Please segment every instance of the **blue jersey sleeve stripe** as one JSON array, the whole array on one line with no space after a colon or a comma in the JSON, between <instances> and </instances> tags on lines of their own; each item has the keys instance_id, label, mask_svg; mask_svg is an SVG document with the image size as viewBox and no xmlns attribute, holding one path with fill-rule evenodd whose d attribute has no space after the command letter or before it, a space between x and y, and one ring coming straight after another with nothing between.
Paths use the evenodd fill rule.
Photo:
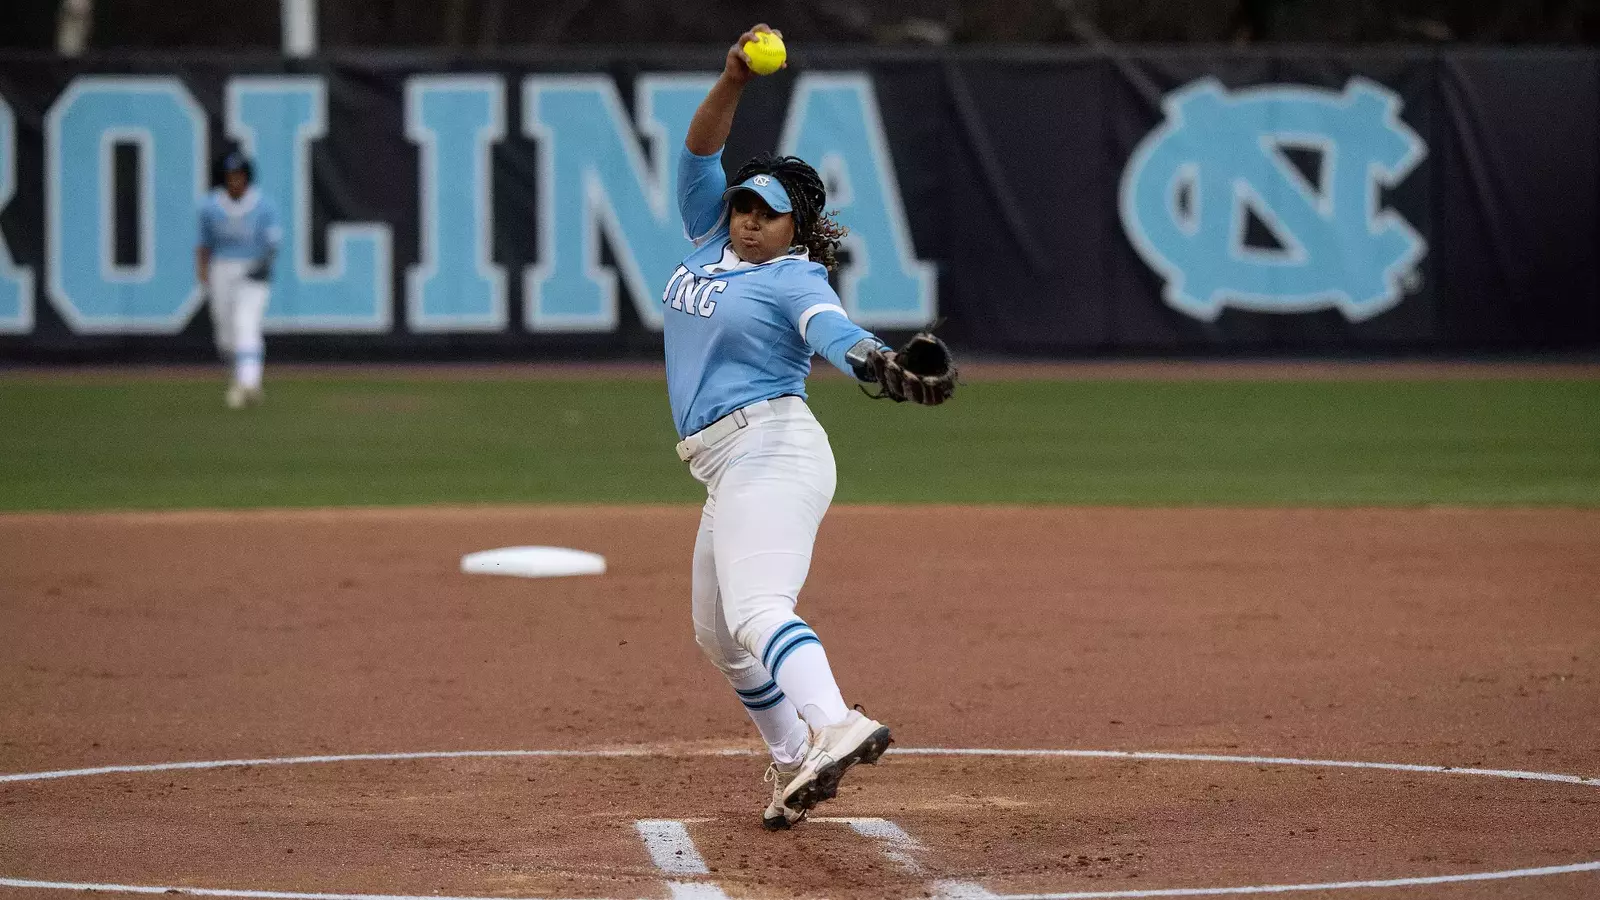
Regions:
<instances>
[{"instance_id":1,"label":"blue jersey sleeve stripe","mask_svg":"<svg viewBox=\"0 0 1600 900\"><path fill-rule=\"evenodd\" d=\"M812 349L845 374L853 375L853 369L845 359L846 352L861 340L874 338L873 334L857 325L842 315L817 316L810 324L803 338Z\"/></svg>"},{"instance_id":2,"label":"blue jersey sleeve stripe","mask_svg":"<svg viewBox=\"0 0 1600 900\"><path fill-rule=\"evenodd\" d=\"M848 318L848 314L841 305L834 303L818 303L806 309L800 316L798 320L798 329L802 340L806 339L808 325L813 317L820 313L832 311Z\"/></svg>"}]
</instances>

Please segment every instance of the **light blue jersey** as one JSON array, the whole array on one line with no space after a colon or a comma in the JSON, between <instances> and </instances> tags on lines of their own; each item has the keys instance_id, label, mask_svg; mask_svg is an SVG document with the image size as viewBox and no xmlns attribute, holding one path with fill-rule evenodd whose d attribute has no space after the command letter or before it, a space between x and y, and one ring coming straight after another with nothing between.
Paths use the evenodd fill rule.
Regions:
<instances>
[{"instance_id":1,"label":"light blue jersey","mask_svg":"<svg viewBox=\"0 0 1600 900\"><path fill-rule=\"evenodd\" d=\"M845 353L859 341L874 335L851 322L827 279L827 270L801 252L754 266L739 259L731 246L728 213L722 196L727 184L720 153L699 157L683 147L679 159L678 202L686 233L697 245L668 280L663 296L665 361L671 409L680 437L695 433L733 411L759 401L786 395L805 397L804 385L813 351L850 375Z\"/></svg>"},{"instance_id":2,"label":"light blue jersey","mask_svg":"<svg viewBox=\"0 0 1600 900\"><path fill-rule=\"evenodd\" d=\"M199 245L209 250L214 258L240 260L259 260L271 250L275 250L281 238L276 211L271 201L252 186L236 201L222 188L217 188L208 195L199 212Z\"/></svg>"}]
</instances>

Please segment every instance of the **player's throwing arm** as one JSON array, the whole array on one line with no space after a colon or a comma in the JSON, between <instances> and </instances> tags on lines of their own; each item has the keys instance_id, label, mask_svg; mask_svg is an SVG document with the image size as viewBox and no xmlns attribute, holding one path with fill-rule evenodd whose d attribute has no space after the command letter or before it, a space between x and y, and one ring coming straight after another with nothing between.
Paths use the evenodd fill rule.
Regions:
<instances>
[{"instance_id":1,"label":"player's throwing arm","mask_svg":"<svg viewBox=\"0 0 1600 900\"><path fill-rule=\"evenodd\" d=\"M851 321L827 279L846 229L826 209L826 188L814 168L799 158L760 153L727 177L721 157L742 92L754 78L787 65L781 33L758 24L728 48L722 74L696 111L678 159L678 205L692 248L667 280L663 295L665 361L671 409L680 438L676 452L707 491L692 562L692 612L697 644L725 676L772 752L766 778L774 788L762 822L767 829L787 829L836 792L841 777L857 762L875 763L891 741L889 728L846 705L817 631L796 614L798 594L807 576L816 532L833 496L837 475L828 437L806 404L805 382L814 353L875 390L872 395L936 406L952 397L957 379L947 346L932 334L920 334L897 351Z\"/></svg>"}]
</instances>

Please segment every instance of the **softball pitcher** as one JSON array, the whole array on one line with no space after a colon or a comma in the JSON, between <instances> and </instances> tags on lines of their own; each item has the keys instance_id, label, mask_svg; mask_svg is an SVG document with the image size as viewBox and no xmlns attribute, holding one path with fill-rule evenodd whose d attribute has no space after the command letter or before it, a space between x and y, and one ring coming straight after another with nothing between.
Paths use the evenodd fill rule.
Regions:
<instances>
[{"instance_id":1,"label":"softball pitcher","mask_svg":"<svg viewBox=\"0 0 1600 900\"><path fill-rule=\"evenodd\" d=\"M825 211L826 189L814 169L799 158L759 154L726 180L721 156L743 88L755 76L742 46L768 27L758 24L729 49L723 73L696 111L679 159L678 207L694 249L672 275L662 296L666 371L671 409L680 438L677 453L707 490L692 563L692 611L697 644L727 678L771 750L772 798L762 817L767 829L789 828L818 803L833 797L842 774L857 762L874 763L890 744L890 728L846 706L817 633L794 612L808 570L815 536L835 490L835 464L826 434L806 405L805 382L813 352L890 398L936 406L954 393L955 375L943 343L927 334L916 337L918 365L911 365L910 345L898 352L850 321L827 279L845 230Z\"/></svg>"},{"instance_id":2,"label":"softball pitcher","mask_svg":"<svg viewBox=\"0 0 1600 900\"><path fill-rule=\"evenodd\" d=\"M199 213L199 239L196 253L197 279L208 296L217 347L224 362L231 366L232 378L225 396L227 407L236 409L261 403L264 362L263 318L269 299L269 278L281 236L274 205L252 183L253 167L242 153L234 152L222 159L223 185L210 192Z\"/></svg>"}]
</instances>

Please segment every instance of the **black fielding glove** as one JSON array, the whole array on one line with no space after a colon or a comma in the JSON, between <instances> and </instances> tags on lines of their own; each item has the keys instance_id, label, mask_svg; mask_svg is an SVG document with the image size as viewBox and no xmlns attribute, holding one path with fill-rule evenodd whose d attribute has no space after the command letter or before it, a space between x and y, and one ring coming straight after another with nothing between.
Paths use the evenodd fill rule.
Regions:
<instances>
[{"instance_id":1,"label":"black fielding glove","mask_svg":"<svg viewBox=\"0 0 1600 900\"><path fill-rule=\"evenodd\" d=\"M862 379L876 382L878 391L868 394L876 399L888 398L897 402L910 401L921 405L934 406L942 404L953 396L957 382L958 372L947 344L928 329L914 335L897 350L889 350L881 346L867 353L862 366L857 367L858 376L870 374L870 378Z\"/></svg>"}]
</instances>

